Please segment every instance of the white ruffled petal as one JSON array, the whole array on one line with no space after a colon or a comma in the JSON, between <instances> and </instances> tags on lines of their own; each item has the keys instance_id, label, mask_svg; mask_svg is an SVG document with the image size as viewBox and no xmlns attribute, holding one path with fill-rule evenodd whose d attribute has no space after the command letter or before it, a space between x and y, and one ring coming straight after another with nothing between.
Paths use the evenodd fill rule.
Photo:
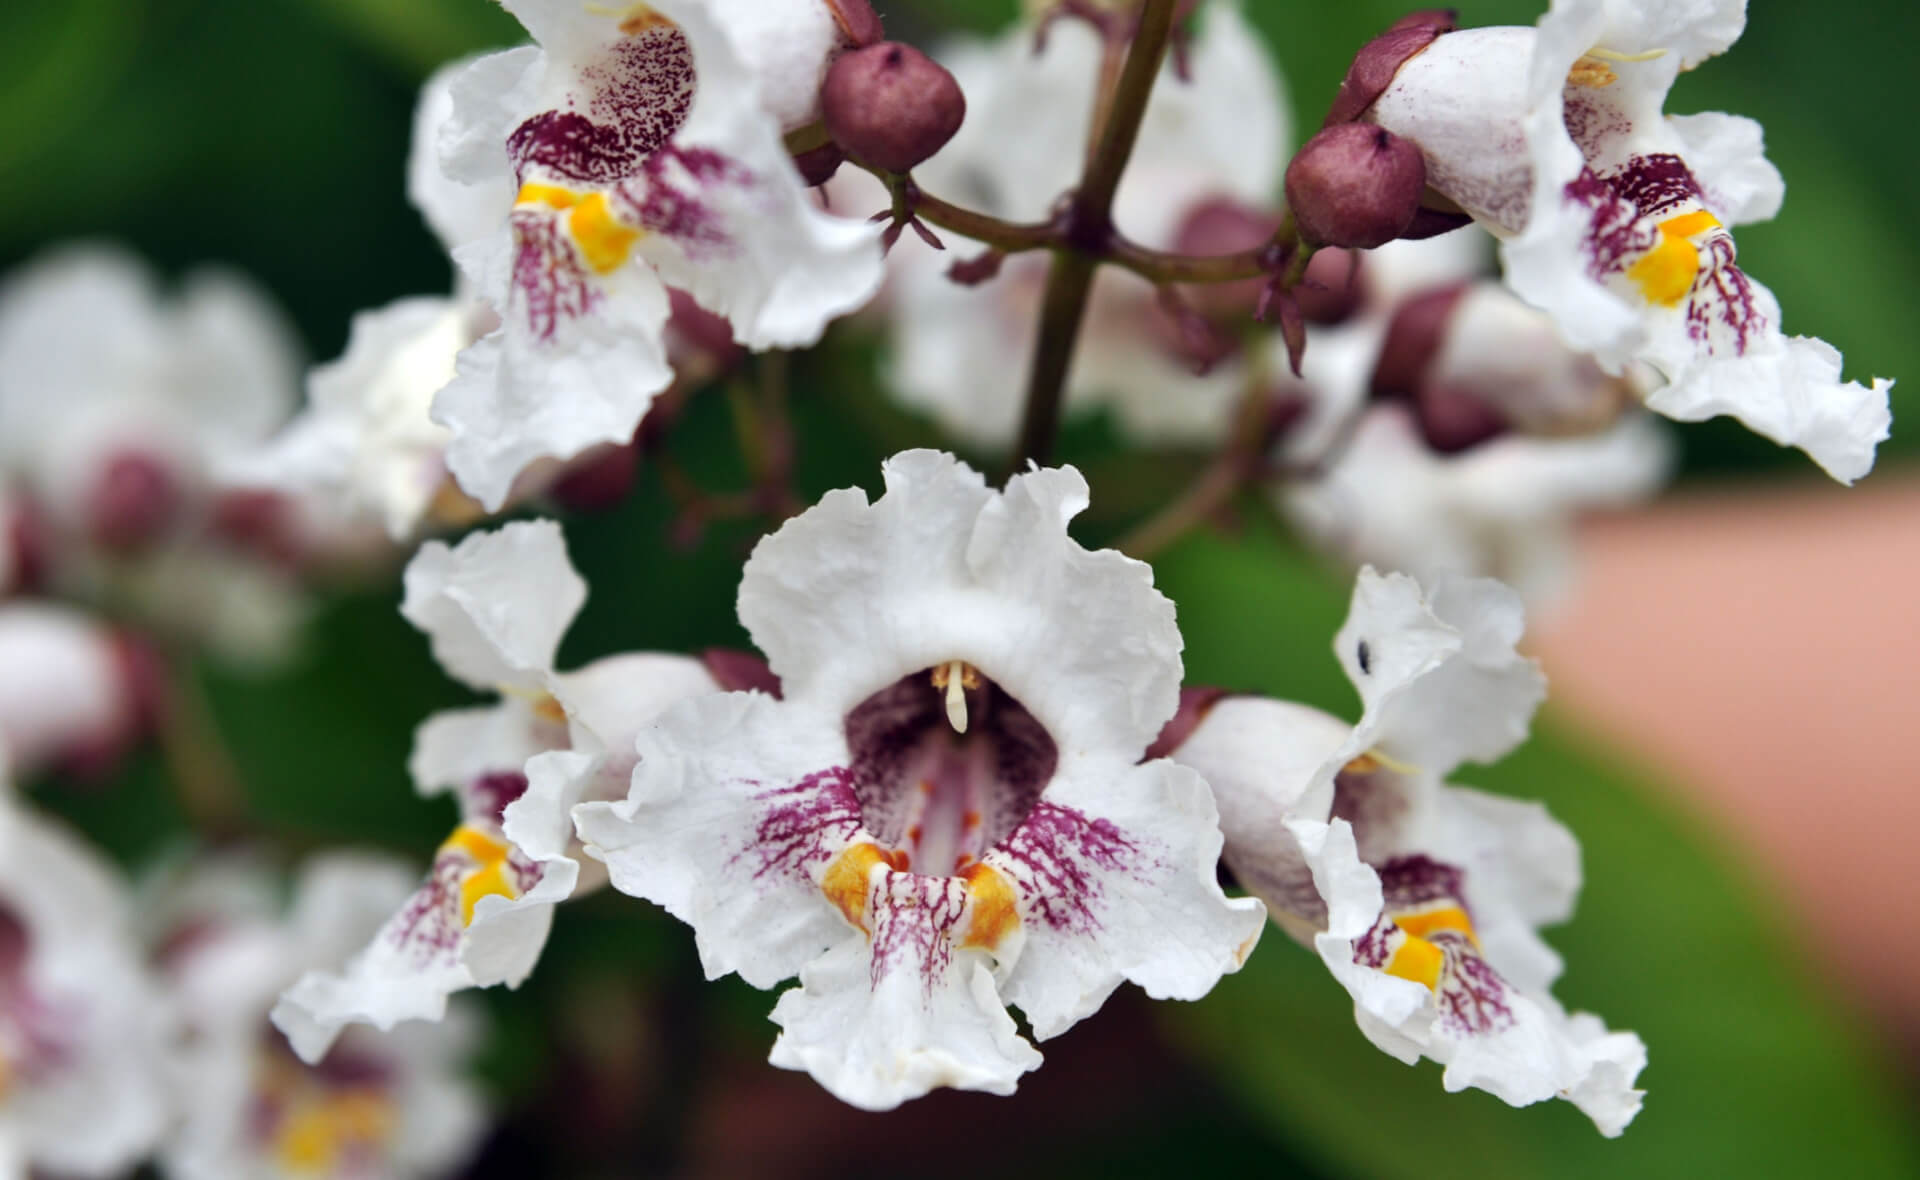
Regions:
<instances>
[{"instance_id":1,"label":"white ruffled petal","mask_svg":"<svg viewBox=\"0 0 1920 1180\"><path fill-rule=\"evenodd\" d=\"M1375 742L1380 749L1438 779L1466 760L1488 762L1499 758L1524 740L1533 714L1545 697L1545 680L1536 663L1515 651L1525 625L1520 598L1500 583L1486 579L1441 581L1429 597L1413 579L1400 574L1381 575L1368 568L1357 579L1348 619L1335 639L1335 652L1366 706L1355 732Z\"/></svg>"},{"instance_id":2,"label":"white ruffled petal","mask_svg":"<svg viewBox=\"0 0 1920 1180\"><path fill-rule=\"evenodd\" d=\"M639 739L640 758L628 797L615 803L585 803L575 810L576 827L589 855L606 862L614 888L654 902L694 928L702 961L712 979L733 971L758 988L772 987L844 937L846 921L823 899L817 876L860 830L859 808L848 785L837 719L784 705L757 693L727 693L695 698L669 709Z\"/></svg>"},{"instance_id":3,"label":"white ruffled petal","mask_svg":"<svg viewBox=\"0 0 1920 1180\"><path fill-rule=\"evenodd\" d=\"M941 1086L1010 1095L1020 1075L1039 1066L1042 1056L1022 1039L995 988L985 953L951 946L944 932L932 928L936 909L920 904L888 909L888 924L879 926L871 940L863 935L850 936L800 971L800 986L783 993L771 1017L782 1029L768 1059L778 1067L805 1070L840 1100L866 1110L888 1110ZM891 874L901 890L945 884L934 879Z\"/></svg>"},{"instance_id":4,"label":"white ruffled petal","mask_svg":"<svg viewBox=\"0 0 1920 1180\"><path fill-rule=\"evenodd\" d=\"M407 168L407 195L448 252L493 233L507 214L515 197L511 174L505 167L505 127L492 148L500 153L495 168L487 170L485 182L470 183L450 177L442 161L442 140L457 119L453 84L481 59L470 58L443 65L426 80L416 105ZM507 54L492 55L489 76L497 69L512 88L515 62L526 60L526 51L517 51L518 57ZM470 134L466 127L456 134Z\"/></svg>"},{"instance_id":5,"label":"white ruffled petal","mask_svg":"<svg viewBox=\"0 0 1920 1180\"><path fill-rule=\"evenodd\" d=\"M1785 180L1765 155L1763 130L1757 120L1735 115L1710 112L1667 117L1667 122L1684 146L1684 154L1709 206L1728 226L1768 221L1778 214L1784 198Z\"/></svg>"},{"instance_id":6,"label":"white ruffled petal","mask_svg":"<svg viewBox=\"0 0 1920 1180\"><path fill-rule=\"evenodd\" d=\"M543 690L561 638L585 599L586 586L569 562L561 529L552 521L513 522L495 531L475 533L453 548L433 540L423 545L406 569L402 614L429 637L436 659L453 676L478 689L496 689L504 685Z\"/></svg>"},{"instance_id":7,"label":"white ruffled petal","mask_svg":"<svg viewBox=\"0 0 1920 1180\"><path fill-rule=\"evenodd\" d=\"M495 705L442 711L432 714L416 728L407 770L417 790L425 796L463 787L489 775L519 773L527 760L550 748L546 729L525 700L509 699Z\"/></svg>"},{"instance_id":8,"label":"white ruffled petal","mask_svg":"<svg viewBox=\"0 0 1920 1180\"><path fill-rule=\"evenodd\" d=\"M988 490L979 475L944 453L911 450L883 464L887 493L870 505L859 490L837 491L760 543L747 565L740 592L740 617L792 697L803 697L842 714L901 675L960 659L980 668L1037 717L1060 746L1142 752L1175 709L1180 671L1180 640L1171 604L1152 587L1150 567L1111 551L1089 552L1071 540L1065 526L1086 504L1085 480L1070 467L1017 475L999 495Z\"/></svg>"},{"instance_id":9,"label":"white ruffled petal","mask_svg":"<svg viewBox=\"0 0 1920 1180\"><path fill-rule=\"evenodd\" d=\"M1020 900L1022 947L1001 973L1002 993L1025 1013L1039 1039L1051 1038L1097 1009L1121 982L1130 980L1156 999L1198 999L1245 962L1265 924L1265 907L1255 898L1226 899L1215 877L1223 839L1212 795L1197 773L1164 760L1128 767L1100 758L1070 768L1063 764L1026 820L982 859L1009 879Z\"/></svg>"}]
</instances>

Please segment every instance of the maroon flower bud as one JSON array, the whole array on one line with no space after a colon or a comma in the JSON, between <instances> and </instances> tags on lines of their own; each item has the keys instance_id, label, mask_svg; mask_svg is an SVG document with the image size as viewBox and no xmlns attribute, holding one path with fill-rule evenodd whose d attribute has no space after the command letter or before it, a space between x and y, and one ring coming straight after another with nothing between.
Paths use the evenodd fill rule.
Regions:
<instances>
[{"instance_id":1,"label":"maroon flower bud","mask_svg":"<svg viewBox=\"0 0 1920 1180\"><path fill-rule=\"evenodd\" d=\"M236 489L221 492L211 507L211 528L216 535L233 546L273 561L291 565L300 558L302 547L294 505L281 493L263 489Z\"/></svg>"},{"instance_id":2,"label":"maroon flower bud","mask_svg":"<svg viewBox=\"0 0 1920 1180\"><path fill-rule=\"evenodd\" d=\"M845 159L845 154L837 144L830 142L794 156L793 161L803 180L809 187L823 185L834 176Z\"/></svg>"},{"instance_id":3,"label":"maroon flower bud","mask_svg":"<svg viewBox=\"0 0 1920 1180\"><path fill-rule=\"evenodd\" d=\"M87 514L92 538L103 547L124 551L143 548L155 542L174 520L183 505L183 492L170 465L160 456L140 451L127 451L114 455L105 463L89 495Z\"/></svg>"},{"instance_id":4,"label":"maroon flower bud","mask_svg":"<svg viewBox=\"0 0 1920 1180\"><path fill-rule=\"evenodd\" d=\"M1231 694L1225 689L1207 686L1183 686L1180 691L1178 708L1143 755L1143 761L1170 756L1191 736L1215 704L1222 698Z\"/></svg>"},{"instance_id":5,"label":"maroon flower bud","mask_svg":"<svg viewBox=\"0 0 1920 1180\"><path fill-rule=\"evenodd\" d=\"M729 691L758 690L776 698L782 695L781 682L763 658L754 653L736 649L715 647L707 649L700 656L708 672L722 689Z\"/></svg>"},{"instance_id":6,"label":"maroon flower bud","mask_svg":"<svg viewBox=\"0 0 1920 1180\"><path fill-rule=\"evenodd\" d=\"M1178 228L1173 246L1174 252L1198 256L1219 256L1256 248L1271 240L1280 223L1277 215L1225 197L1203 199L1188 210ZM1257 277L1233 282L1195 285L1189 294L1194 307L1215 320L1242 320L1252 314L1267 279Z\"/></svg>"},{"instance_id":7,"label":"maroon flower bud","mask_svg":"<svg viewBox=\"0 0 1920 1180\"><path fill-rule=\"evenodd\" d=\"M719 373L729 368L744 355L744 350L736 341L732 325L723 317L700 306L691 295L678 288L669 288L670 315L666 328L666 339L669 359L678 373L702 378Z\"/></svg>"},{"instance_id":8,"label":"maroon flower bud","mask_svg":"<svg viewBox=\"0 0 1920 1180\"><path fill-rule=\"evenodd\" d=\"M637 478L638 447L632 443L622 444L606 444L593 448L569 462L551 486L550 493L559 504L571 511L592 513L611 510L621 504L632 490Z\"/></svg>"},{"instance_id":9,"label":"maroon flower bud","mask_svg":"<svg viewBox=\"0 0 1920 1180\"><path fill-rule=\"evenodd\" d=\"M1409 226L1418 210L1426 182L1424 161L1417 146L1377 127L1350 123L1326 128L1310 139L1288 165L1284 187L1289 205L1306 239L1317 244L1370 249L1394 240Z\"/></svg>"},{"instance_id":10,"label":"maroon flower bud","mask_svg":"<svg viewBox=\"0 0 1920 1180\"><path fill-rule=\"evenodd\" d=\"M1415 398L1416 417L1423 437L1430 449L1441 454L1452 454L1474 447L1506 432L1509 424L1497 409L1471 392L1443 384L1430 384L1420 389Z\"/></svg>"},{"instance_id":11,"label":"maroon flower bud","mask_svg":"<svg viewBox=\"0 0 1920 1180\"><path fill-rule=\"evenodd\" d=\"M866 0L826 0L827 6L846 38L855 46L864 47L880 42L884 34L880 18Z\"/></svg>"},{"instance_id":12,"label":"maroon flower bud","mask_svg":"<svg viewBox=\"0 0 1920 1180\"><path fill-rule=\"evenodd\" d=\"M1362 264L1359 252L1335 248L1318 250L1310 259L1302 280L1294 290L1304 319L1310 324L1334 325L1348 319L1357 311L1363 300L1360 272Z\"/></svg>"},{"instance_id":13,"label":"maroon flower bud","mask_svg":"<svg viewBox=\"0 0 1920 1180\"><path fill-rule=\"evenodd\" d=\"M895 42L883 42L841 55L830 67L821 93L823 121L831 138L851 156L867 164L893 172L906 172L938 151L960 127L965 113L965 98L952 74L913 47Z\"/></svg>"},{"instance_id":14,"label":"maroon flower bud","mask_svg":"<svg viewBox=\"0 0 1920 1180\"><path fill-rule=\"evenodd\" d=\"M5 563L10 571L10 579L0 582L0 596L17 591L31 592L41 588L48 577L52 543L47 523L38 507L29 500L14 504L11 515L0 522L0 544L8 547L10 560Z\"/></svg>"},{"instance_id":15,"label":"maroon flower bud","mask_svg":"<svg viewBox=\"0 0 1920 1180\"><path fill-rule=\"evenodd\" d=\"M1390 323L1371 380L1371 392L1375 398L1411 398L1425 385L1453 315L1469 286L1465 281L1431 289L1404 301L1398 306Z\"/></svg>"},{"instance_id":16,"label":"maroon flower bud","mask_svg":"<svg viewBox=\"0 0 1920 1180\"><path fill-rule=\"evenodd\" d=\"M22 917L13 909L0 904L0 991L10 990L17 978L24 970L30 946L30 933Z\"/></svg>"},{"instance_id":17,"label":"maroon flower bud","mask_svg":"<svg viewBox=\"0 0 1920 1180\"><path fill-rule=\"evenodd\" d=\"M1360 119L1390 84L1404 63L1427 48L1436 37L1455 28L1455 13L1451 10L1426 10L1407 15L1359 50L1341 84L1323 125L1327 127Z\"/></svg>"}]
</instances>

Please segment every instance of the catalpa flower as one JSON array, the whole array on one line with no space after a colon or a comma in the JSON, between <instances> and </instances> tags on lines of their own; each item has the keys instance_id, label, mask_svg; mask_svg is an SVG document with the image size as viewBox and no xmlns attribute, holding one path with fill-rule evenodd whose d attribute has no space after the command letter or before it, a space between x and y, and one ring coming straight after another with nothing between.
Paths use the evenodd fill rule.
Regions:
<instances>
[{"instance_id":1,"label":"catalpa flower","mask_svg":"<svg viewBox=\"0 0 1920 1180\"><path fill-rule=\"evenodd\" d=\"M13 1180L34 1168L69 1176L102 1177L124 1174L154 1148L169 1117L161 1072L167 1013L160 989L141 967L125 886L104 859L61 828L29 812L11 792L4 746L0 746L0 1175Z\"/></svg>"},{"instance_id":2,"label":"catalpa flower","mask_svg":"<svg viewBox=\"0 0 1920 1180\"><path fill-rule=\"evenodd\" d=\"M0 706L0 743L10 750L14 774L27 775L53 762L80 769L105 769L143 734L152 721L157 689L151 658L134 640L77 611L53 603L18 601L0 605Z\"/></svg>"},{"instance_id":3,"label":"catalpa flower","mask_svg":"<svg viewBox=\"0 0 1920 1180\"><path fill-rule=\"evenodd\" d=\"M1169 64L1157 81L1115 203L1114 221L1129 236L1151 247L1175 249L1187 218L1212 201L1256 209L1271 201L1279 187L1291 130L1280 79L1267 49L1232 2L1207 4L1184 78ZM1098 33L1080 21L1060 21L1049 28L1043 49L1036 53L1032 27L1021 23L994 40L959 40L937 52L967 94L968 117L950 142L914 172L926 189L1015 222L1045 220L1062 191L1077 183L1090 131L1102 51ZM1008 258L992 281L976 287L957 285L945 275L955 253L977 253L985 247L958 238L941 254L910 245L892 252L887 307L895 348L890 377L905 403L929 412L957 436L981 446L1001 446L1016 432L1047 266L1042 253ZM1096 281L1068 391L1076 410L1110 405L1122 427L1141 439L1199 444L1221 436L1246 377L1236 365L1222 365L1202 375L1145 279L1105 267ZM857 209L880 203L847 183L837 183L833 203Z\"/></svg>"},{"instance_id":4,"label":"catalpa flower","mask_svg":"<svg viewBox=\"0 0 1920 1180\"><path fill-rule=\"evenodd\" d=\"M1530 601L1547 601L1563 588L1573 565L1572 526L1584 514L1628 506L1646 499L1664 483L1673 464L1672 444L1657 422L1638 412L1597 433L1566 438L1504 434L1453 455L1434 451L1408 407L1386 404L1368 408L1338 459L1321 479L1275 490L1275 504L1317 546L1353 568L1372 563L1431 581L1450 575L1491 575L1510 583Z\"/></svg>"},{"instance_id":5,"label":"catalpa flower","mask_svg":"<svg viewBox=\"0 0 1920 1180\"><path fill-rule=\"evenodd\" d=\"M1523 628L1519 599L1495 581L1444 581L1429 601L1411 578L1362 570L1335 650L1363 700L1364 714L1353 728L1305 706L1253 698L1226 698L1215 703L1171 755L1205 775L1221 802L1227 863L1291 933L1311 943L1353 998L1359 1028L1377 1047L1410 1064L1424 1057L1443 1063L1448 1091L1477 1086L1517 1106L1559 1096L1576 1104L1606 1136L1617 1135L1638 1111L1642 1094L1631 1087L1647 1055L1634 1034L1608 1032L1597 1016L1566 1013L1549 994L1562 963L1535 931L1570 916L1581 878L1575 838L1538 806L1449 785L1444 780L1461 761L1491 761L1521 742L1546 689L1536 666L1513 650Z\"/></svg>"},{"instance_id":6,"label":"catalpa flower","mask_svg":"<svg viewBox=\"0 0 1920 1180\"><path fill-rule=\"evenodd\" d=\"M553 669L558 643L585 599L586 585L568 562L559 526L543 521L510 524L494 533L474 533L455 547L429 541L407 567L402 613L429 637L436 658L451 675L478 690L500 693L495 704L436 713L419 727L408 769L422 794L453 792L461 820L437 852L427 877L342 971L311 971L288 990L272 1016L304 1060L317 1061L349 1022L387 1029L405 1020L440 1020L450 994L467 988L519 984L531 972L544 946L556 904L575 894L580 867L571 847L571 807L585 797L617 798L632 766L633 732L669 703L721 687L697 659L644 653L608 657L570 673Z\"/></svg>"},{"instance_id":7,"label":"catalpa flower","mask_svg":"<svg viewBox=\"0 0 1920 1180\"><path fill-rule=\"evenodd\" d=\"M1680 421L1730 415L1775 441L1803 449L1837 479L1850 483L1870 470L1876 445L1889 432L1888 381L1842 382L1840 353L1820 339L1783 336L1778 300L1738 266L1731 227L1776 215L1784 183L1764 155L1760 125L1747 118L1716 113L1666 117L1661 111L1676 76L1730 47L1745 26L1745 0L1676 5L1647 0L1557 0L1535 28L1486 28L1447 33L1406 63L1366 116L1423 147L1430 185L1502 236L1506 278L1520 295L1550 312L1569 344L1593 354L1611 372L1645 364L1665 382L1645 397L1650 408Z\"/></svg>"},{"instance_id":8,"label":"catalpa flower","mask_svg":"<svg viewBox=\"0 0 1920 1180\"><path fill-rule=\"evenodd\" d=\"M521 468L540 456L569 457L596 443L627 441L653 396L672 379L663 337L670 283L731 322L737 339L752 348L791 347L815 342L828 320L865 302L881 280L878 228L832 217L813 207L783 145L782 129L811 119L821 74L843 37L825 0L773 5L742 0L661 0L660 4L604 7L573 0L505 0L539 43L472 63L452 83L453 112L440 137L446 171L459 181L492 186L507 177L516 194L510 212L487 239L455 252L479 292L499 310L501 325L461 354L457 378L435 399L433 417L454 431L446 462L462 486L491 510L499 508Z\"/></svg>"},{"instance_id":9,"label":"catalpa flower","mask_svg":"<svg viewBox=\"0 0 1920 1180\"><path fill-rule=\"evenodd\" d=\"M303 1064L265 1017L276 996L303 968L336 960L364 940L413 888L413 872L390 859L362 854L336 853L314 859L300 870L287 906L280 905L277 876L258 865L233 857L192 865L161 892L155 930L158 952L186 1032L174 1052L173 1070L180 1117L161 1153L168 1175L186 1180L356 1180L363 1177L428 1177L445 1175L471 1154L486 1126L481 1099L463 1074L477 1031L470 1018L405 1029L387 1037L353 1029L313 1064Z\"/></svg>"},{"instance_id":10,"label":"catalpa flower","mask_svg":"<svg viewBox=\"0 0 1920 1180\"><path fill-rule=\"evenodd\" d=\"M576 809L578 831L622 891L655 901L692 926L709 976L734 972L763 989L800 975L775 1006L774 1065L806 1070L840 1099L883 1110L942 1085L1007 1094L1041 1058L1017 1033L1006 1005L1019 1005L1037 1039L1051 1038L1094 1011L1124 979L1160 998L1197 998L1241 964L1263 925L1258 901L1226 899L1214 877L1221 840L1208 787L1195 773L1141 754L1175 708L1181 664L1172 604L1154 589L1147 565L1072 542L1065 525L1087 502L1086 484L1072 468L1028 471L998 493L949 455L916 450L884 464L885 495L870 504L860 490L837 491L760 543L744 570L739 615L780 681L781 697L743 691L683 702L642 731L629 796Z\"/></svg>"}]
</instances>

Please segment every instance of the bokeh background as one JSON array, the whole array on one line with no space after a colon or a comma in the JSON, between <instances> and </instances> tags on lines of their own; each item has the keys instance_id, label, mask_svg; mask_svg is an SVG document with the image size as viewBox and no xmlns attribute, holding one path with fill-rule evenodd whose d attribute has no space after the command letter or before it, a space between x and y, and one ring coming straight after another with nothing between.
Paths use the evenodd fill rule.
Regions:
<instances>
[{"instance_id":1,"label":"bokeh background","mask_svg":"<svg viewBox=\"0 0 1920 1180\"><path fill-rule=\"evenodd\" d=\"M1894 437L1863 490L1825 484L1808 462L1724 422L1686 429L1682 484L1663 506L1594 526L1583 586L1541 633L1558 700L1536 741L1474 782L1546 800L1586 844L1588 886L1577 921L1552 937L1570 963L1560 997L1641 1033L1651 1047L1648 1108L1622 1141L1603 1142L1570 1107L1511 1110L1484 1094L1442 1095L1435 1067L1405 1068L1367 1046L1318 960L1272 935L1248 967L1199 1005L1149 1006L1128 992L1058 1042L1014 1100L942 1093L883 1117L843 1109L804 1078L764 1066L771 996L700 980L689 934L642 903L608 895L568 907L537 975L517 994L488 994L495 1032L483 1066L505 1116L473 1174L523 1176L973 1174L1143 1176L1227 1166L1306 1176L1920 1175L1912 1081L1920 1046L1919 878L1911 851L1920 773L1909 731L1920 704L1920 642L1906 605L1920 564L1920 398L1896 389ZM402 170L416 85L441 61L518 40L518 25L485 0L70 0L0 5L0 268L74 236L120 239L173 273L211 260L251 272L281 299L317 360L338 354L353 311L448 285L448 265L403 197ZM1849 357L1849 377L1920 375L1920 232L1909 210L1920 179L1905 89L1920 8L1893 0L1756 0L1737 51L1682 79L1672 109L1727 109L1759 118L1790 189L1781 218L1740 232L1741 262L1780 294L1789 330L1826 337ZM209 665L201 674L259 814L291 852L339 843L380 844L425 860L450 822L447 805L414 799L403 772L412 727L431 709L461 700L396 613L397 586L340 593L294 666L265 675ZM1190 678L1353 709L1327 643L1345 608L1343 582L1262 520L1231 535L1194 537L1156 563L1181 612ZM690 547L669 545L673 506L646 472L620 510L567 522L573 556L595 590L562 664L622 649L742 644L731 594L751 533L722 525ZM874 382L873 343L852 332L793 364L802 492L876 481L880 453L937 439L927 425L888 408ZM1301 128L1317 122L1353 49L1406 5L1244 0L1281 60ZM157 759L141 758L116 782L37 791L132 866L178 844L185 831ZM1125 456L1098 422L1069 432L1065 451L1095 482L1083 539L1096 542L1180 478L1180 461ZM1015 0L877 0L892 35L928 44L945 28L995 29L1015 15ZM674 445L692 472L720 487L740 480L721 398L695 398ZM1531 23L1535 3L1462 3L1464 23Z\"/></svg>"}]
</instances>

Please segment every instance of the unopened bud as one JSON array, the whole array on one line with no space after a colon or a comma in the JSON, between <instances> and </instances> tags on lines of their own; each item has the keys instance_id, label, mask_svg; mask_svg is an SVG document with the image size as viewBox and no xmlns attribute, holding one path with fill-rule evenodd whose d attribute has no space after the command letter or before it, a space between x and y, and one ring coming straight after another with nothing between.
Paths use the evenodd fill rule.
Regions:
<instances>
[{"instance_id":1,"label":"unopened bud","mask_svg":"<svg viewBox=\"0 0 1920 1180\"><path fill-rule=\"evenodd\" d=\"M1426 183L1425 166L1418 147L1376 126L1343 123L1320 131L1302 147L1286 169L1285 189L1289 205L1306 239L1317 244L1370 249L1396 239L1414 221Z\"/></svg>"},{"instance_id":2,"label":"unopened bud","mask_svg":"<svg viewBox=\"0 0 1920 1180\"><path fill-rule=\"evenodd\" d=\"M1214 197L1197 202L1185 214L1176 233L1173 249L1179 253L1203 257L1231 254L1255 248L1271 240L1279 225L1279 216L1226 197ZM1188 294L1196 310L1218 321L1241 321L1251 315L1268 280L1262 276L1239 281L1196 285Z\"/></svg>"},{"instance_id":3,"label":"unopened bud","mask_svg":"<svg viewBox=\"0 0 1920 1180\"><path fill-rule=\"evenodd\" d=\"M752 652L735 649L714 647L706 649L700 657L707 671L724 691L757 690L779 699L783 693L780 679L773 673L765 659Z\"/></svg>"},{"instance_id":4,"label":"unopened bud","mask_svg":"<svg viewBox=\"0 0 1920 1180\"><path fill-rule=\"evenodd\" d=\"M1192 685L1181 687L1177 710L1163 727L1160 733L1144 753L1142 760L1147 761L1172 755L1193 733L1211 710L1223 697L1231 695L1226 689L1209 686Z\"/></svg>"},{"instance_id":5,"label":"unopened bud","mask_svg":"<svg viewBox=\"0 0 1920 1180\"><path fill-rule=\"evenodd\" d=\"M1456 14L1451 10L1423 10L1404 17L1359 50L1341 84L1323 126L1329 127L1359 119L1392 82L1404 63L1426 49L1436 38L1456 27Z\"/></svg>"},{"instance_id":6,"label":"unopened bud","mask_svg":"<svg viewBox=\"0 0 1920 1180\"><path fill-rule=\"evenodd\" d=\"M1302 280L1294 289L1304 319L1312 324L1331 325L1343 322L1356 312L1363 300L1360 271L1362 264L1359 252L1335 248L1318 250L1310 259Z\"/></svg>"},{"instance_id":7,"label":"unopened bud","mask_svg":"<svg viewBox=\"0 0 1920 1180\"><path fill-rule=\"evenodd\" d=\"M175 518L182 505L183 493L170 465L160 456L138 451L128 451L111 456L103 466L88 499L88 518L91 535L98 544L113 550L133 550L145 547L157 540Z\"/></svg>"},{"instance_id":8,"label":"unopened bud","mask_svg":"<svg viewBox=\"0 0 1920 1180\"><path fill-rule=\"evenodd\" d=\"M821 94L823 120L831 139L851 156L867 164L896 173L906 172L938 151L959 129L965 114L965 97L951 73L911 46L895 42L884 42L841 55L830 67Z\"/></svg>"},{"instance_id":9,"label":"unopened bud","mask_svg":"<svg viewBox=\"0 0 1920 1180\"><path fill-rule=\"evenodd\" d=\"M1401 302L1395 310L1380 351L1371 380L1371 392L1375 398L1411 398L1427 383L1452 319L1470 284L1459 282L1431 289Z\"/></svg>"},{"instance_id":10,"label":"unopened bud","mask_svg":"<svg viewBox=\"0 0 1920 1180\"><path fill-rule=\"evenodd\" d=\"M867 0L826 0L826 4L847 40L857 47L865 47L879 42L883 36L881 21Z\"/></svg>"},{"instance_id":11,"label":"unopened bud","mask_svg":"<svg viewBox=\"0 0 1920 1180\"><path fill-rule=\"evenodd\" d=\"M1439 454L1453 454L1478 445L1507 432L1509 424L1499 410L1470 391L1444 384L1430 384L1420 389L1415 398L1415 409L1420 431L1429 448Z\"/></svg>"},{"instance_id":12,"label":"unopened bud","mask_svg":"<svg viewBox=\"0 0 1920 1180\"><path fill-rule=\"evenodd\" d=\"M824 184L834 176L845 159L845 153L837 144L830 142L794 156L793 161L805 184L813 188Z\"/></svg>"}]
</instances>

